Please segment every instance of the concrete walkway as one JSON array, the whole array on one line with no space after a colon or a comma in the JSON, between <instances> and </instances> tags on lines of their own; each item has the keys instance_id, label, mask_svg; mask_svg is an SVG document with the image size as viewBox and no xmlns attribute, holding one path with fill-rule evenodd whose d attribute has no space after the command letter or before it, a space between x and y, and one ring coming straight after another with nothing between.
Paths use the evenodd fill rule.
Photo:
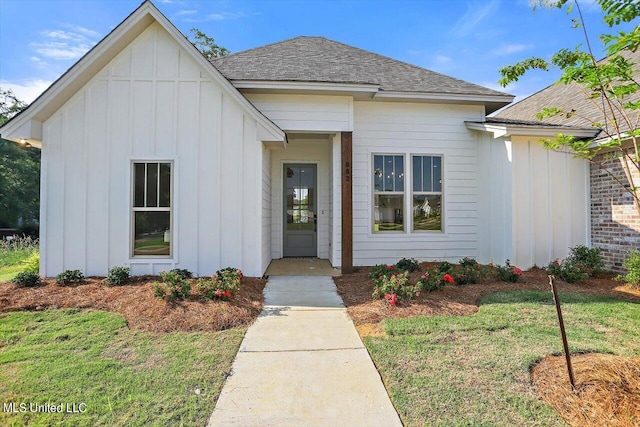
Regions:
<instances>
[{"instance_id":1,"label":"concrete walkway","mask_svg":"<svg viewBox=\"0 0 640 427\"><path fill-rule=\"evenodd\" d=\"M232 367L232 374L227 380L209 422L209 426L402 426L367 351L346 311L330 277L279 276L270 278L265 289L265 306L260 316L247 332Z\"/></svg>"}]
</instances>

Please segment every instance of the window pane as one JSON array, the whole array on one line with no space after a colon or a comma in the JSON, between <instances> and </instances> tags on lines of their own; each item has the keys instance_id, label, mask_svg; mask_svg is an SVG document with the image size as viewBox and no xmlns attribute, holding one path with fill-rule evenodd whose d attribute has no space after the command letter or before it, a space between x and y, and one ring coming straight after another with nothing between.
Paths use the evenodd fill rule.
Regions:
<instances>
[{"instance_id":1,"label":"window pane","mask_svg":"<svg viewBox=\"0 0 640 427\"><path fill-rule=\"evenodd\" d=\"M395 160L395 191L404 191L404 177L403 160L404 160L403 156L394 156Z\"/></svg>"},{"instance_id":2,"label":"window pane","mask_svg":"<svg viewBox=\"0 0 640 427\"><path fill-rule=\"evenodd\" d=\"M418 231L423 230L433 230L442 231L441 203L442 195L413 195L413 229Z\"/></svg>"},{"instance_id":3,"label":"window pane","mask_svg":"<svg viewBox=\"0 0 640 427\"><path fill-rule=\"evenodd\" d=\"M374 158L374 191L383 191L383 156L376 155Z\"/></svg>"},{"instance_id":4,"label":"window pane","mask_svg":"<svg viewBox=\"0 0 640 427\"><path fill-rule=\"evenodd\" d=\"M144 207L145 175L145 163L134 163L134 207Z\"/></svg>"},{"instance_id":5,"label":"window pane","mask_svg":"<svg viewBox=\"0 0 640 427\"><path fill-rule=\"evenodd\" d=\"M147 182L146 207L158 207L158 163L147 163Z\"/></svg>"},{"instance_id":6,"label":"window pane","mask_svg":"<svg viewBox=\"0 0 640 427\"><path fill-rule=\"evenodd\" d=\"M394 171L393 156L384 156L384 186L383 191L394 191L393 187L394 181Z\"/></svg>"},{"instance_id":7,"label":"window pane","mask_svg":"<svg viewBox=\"0 0 640 427\"><path fill-rule=\"evenodd\" d=\"M170 212L166 211L160 212L139 212L134 212L134 255L170 255L170 242L171 238L170 225Z\"/></svg>"},{"instance_id":8,"label":"window pane","mask_svg":"<svg viewBox=\"0 0 640 427\"><path fill-rule=\"evenodd\" d=\"M376 194L374 197L374 231L404 231L403 218L404 196L400 195L384 195Z\"/></svg>"},{"instance_id":9,"label":"window pane","mask_svg":"<svg viewBox=\"0 0 640 427\"><path fill-rule=\"evenodd\" d=\"M438 192L442 192L442 167L441 165L442 161L442 157L433 157L433 191Z\"/></svg>"},{"instance_id":10,"label":"window pane","mask_svg":"<svg viewBox=\"0 0 640 427\"><path fill-rule=\"evenodd\" d=\"M413 191L418 192L422 191L422 156L413 156Z\"/></svg>"},{"instance_id":11,"label":"window pane","mask_svg":"<svg viewBox=\"0 0 640 427\"><path fill-rule=\"evenodd\" d=\"M171 163L160 163L160 178L159 201L159 207L170 207L171 193Z\"/></svg>"},{"instance_id":12,"label":"window pane","mask_svg":"<svg viewBox=\"0 0 640 427\"><path fill-rule=\"evenodd\" d=\"M423 156L423 187L422 191L429 192L433 191L432 182L432 156Z\"/></svg>"}]
</instances>

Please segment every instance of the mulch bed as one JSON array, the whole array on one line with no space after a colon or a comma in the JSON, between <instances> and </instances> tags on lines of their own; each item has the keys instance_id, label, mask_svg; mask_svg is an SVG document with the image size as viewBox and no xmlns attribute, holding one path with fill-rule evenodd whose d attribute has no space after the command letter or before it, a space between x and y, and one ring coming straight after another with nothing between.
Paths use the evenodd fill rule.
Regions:
<instances>
[{"instance_id":1,"label":"mulch bed","mask_svg":"<svg viewBox=\"0 0 640 427\"><path fill-rule=\"evenodd\" d=\"M586 353L571 356L576 384L576 392L571 389L564 356L547 356L532 368L532 382L539 395L557 411L567 423L573 426L640 426L640 357L630 358L604 354Z\"/></svg>"},{"instance_id":2,"label":"mulch bed","mask_svg":"<svg viewBox=\"0 0 640 427\"><path fill-rule=\"evenodd\" d=\"M168 303L154 296L152 287L154 282L161 280L157 277L141 276L132 278L131 283L123 286L105 286L102 278L87 278L83 284L75 286L57 286L54 279L45 279L43 286L32 288L19 288L9 283L0 283L0 312L44 310L50 308L81 308L110 311L122 315L131 329L155 332L196 331L218 331L251 324L255 320L262 309L263 301L263 291L266 281L262 279L244 277L239 292L227 301L179 301L175 303Z\"/></svg>"},{"instance_id":3,"label":"mulch bed","mask_svg":"<svg viewBox=\"0 0 640 427\"><path fill-rule=\"evenodd\" d=\"M398 318L435 315L469 315L477 312L480 300L486 295L496 292L514 290L550 290L548 278L545 270L536 268L523 272L519 282L510 283L486 279L480 283L460 286L448 285L442 289L432 292L424 292L420 297L410 301L399 301L397 307L392 306L382 299L376 300L372 299L373 285L372 280L368 278L369 267L359 267L355 272L334 278L339 293L347 307L348 312L356 326L378 323L386 318ZM640 289L630 289L613 280L614 275L604 274L580 283L572 284L556 281L556 285L560 292L582 293L609 296L626 299L640 300ZM410 274L410 281L415 283L422 273L416 272ZM425 270L427 263L422 263L420 269Z\"/></svg>"}]
</instances>

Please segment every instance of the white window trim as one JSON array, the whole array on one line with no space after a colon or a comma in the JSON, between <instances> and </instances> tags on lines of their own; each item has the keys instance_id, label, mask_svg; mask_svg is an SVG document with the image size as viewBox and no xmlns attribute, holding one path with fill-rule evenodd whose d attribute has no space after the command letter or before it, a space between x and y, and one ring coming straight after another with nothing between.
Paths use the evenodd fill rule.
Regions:
<instances>
[{"instance_id":1,"label":"white window trim","mask_svg":"<svg viewBox=\"0 0 640 427\"><path fill-rule=\"evenodd\" d=\"M409 155L410 159L410 188L410 209L411 207L410 233L415 234L444 234L445 230L445 200L444 196L445 192L444 165L445 163L443 154L423 153L412 153ZM441 199L441 230L414 230L413 213L413 195L440 195ZM441 160L441 192L415 192L413 184L414 177L413 168L413 161L414 157L439 157Z\"/></svg>"},{"instance_id":2,"label":"white window trim","mask_svg":"<svg viewBox=\"0 0 640 427\"><path fill-rule=\"evenodd\" d=\"M407 170L406 153L393 152L371 152L371 167L370 180L372 192L371 199L371 211L370 232L374 235L394 235L407 234L408 226L406 211L407 199L406 195L407 189ZM391 192L387 191L379 192L375 191L375 179L374 175L375 169L375 156L400 156L403 160L403 183L404 191L400 192L395 191ZM396 231L391 230L383 231L375 231L375 199L376 195L399 195L403 196L403 200L402 204L403 208L403 229Z\"/></svg>"},{"instance_id":3,"label":"white window trim","mask_svg":"<svg viewBox=\"0 0 640 427\"><path fill-rule=\"evenodd\" d=\"M147 259L154 260L174 261L175 247L175 234L174 227L175 223L174 210L175 166L174 160L159 158L155 159L130 159L130 203L129 210L130 214L129 235L129 257L131 261L138 261ZM171 166L170 185L170 194L169 207L159 207L155 208L141 207L135 207L135 163L142 163L146 164L155 163L159 164L168 162ZM169 255L134 255L135 237L135 213L140 211L169 212L170 218L170 251ZM145 184L145 199L146 201L147 188ZM160 175L158 172L158 182ZM145 183L146 185L146 173L145 175Z\"/></svg>"}]
</instances>

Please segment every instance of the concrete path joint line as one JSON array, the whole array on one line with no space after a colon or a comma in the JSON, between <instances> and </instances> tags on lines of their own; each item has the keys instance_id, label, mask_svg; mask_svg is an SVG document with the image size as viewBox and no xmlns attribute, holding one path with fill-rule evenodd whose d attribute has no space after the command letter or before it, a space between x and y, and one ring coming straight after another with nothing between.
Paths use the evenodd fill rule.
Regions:
<instances>
[{"instance_id":1,"label":"concrete path joint line","mask_svg":"<svg viewBox=\"0 0 640 427\"><path fill-rule=\"evenodd\" d=\"M330 276L271 276L264 291L265 303L263 311L256 321L247 331L232 367L232 374L227 378L208 425L215 426L375 426L394 427L402 424L391 402L380 377L348 314Z\"/></svg>"}]
</instances>

